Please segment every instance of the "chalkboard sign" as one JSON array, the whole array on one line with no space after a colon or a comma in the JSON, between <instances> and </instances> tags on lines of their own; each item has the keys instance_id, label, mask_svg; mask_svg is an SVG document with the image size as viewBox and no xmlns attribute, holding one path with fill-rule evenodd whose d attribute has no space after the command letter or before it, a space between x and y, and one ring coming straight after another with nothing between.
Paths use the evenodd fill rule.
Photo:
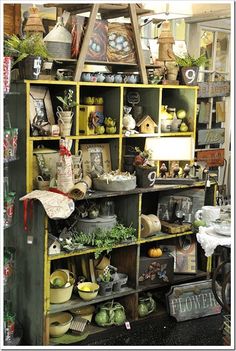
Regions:
<instances>
[{"instance_id":1,"label":"chalkboard sign","mask_svg":"<svg viewBox=\"0 0 236 351\"><path fill-rule=\"evenodd\" d=\"M212 280L207 280L203 281L195 282L180 285L172 286L170 291L166 294L168 309L171 316L175 317L177 321L182 321L194 319L211 315L219 314L221 311L221 307L216 300L213 293L212 288ZM221 289L217 283L217 292L220 296L220 291Z\"/></svg>"}]
</instances>

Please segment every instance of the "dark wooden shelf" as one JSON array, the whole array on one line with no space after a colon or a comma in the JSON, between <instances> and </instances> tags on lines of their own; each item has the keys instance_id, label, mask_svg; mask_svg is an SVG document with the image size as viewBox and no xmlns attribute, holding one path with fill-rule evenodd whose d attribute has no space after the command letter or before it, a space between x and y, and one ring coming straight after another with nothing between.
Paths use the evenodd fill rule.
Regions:
<instances>
[{"instance_id":1,"label":"dark wooden shelf","mask_svg":"<svg viewBox=\"0 0 236 351\"><path fill-rule=\"evenodd\" d=\"M169 283L165 283L161 285L159 284L155 284L139 286L139 290L142 291L153 290L159 288L170 286L170 287L176 284L182 283L189 282L193 280L197 280L198 279L207 277L207 272L206 272L199 270L198 270L196 274L174 274L174 277L173 282Z\"/></svg>"},{"instance_id":2,"label":"dark wooden shelf","mask_svg":"<svg viewBox=\"0 0 236 351\"><path fill-rule=\"evenodd\" d=\"M119 292L113 292L112 294L104 296L99 295L94 299L90 301L84 301L75 295L71 296L73 297L68 301L64 303L56 304L52 304L50 305L50 309L48 312L49 314L70 310L74 308L76 308L93 304L97 304L102 302L105 301L110 300L124 296L132 294L136 292L136 290L129 287L125 287Z\"/></svg>"}]
</instances>

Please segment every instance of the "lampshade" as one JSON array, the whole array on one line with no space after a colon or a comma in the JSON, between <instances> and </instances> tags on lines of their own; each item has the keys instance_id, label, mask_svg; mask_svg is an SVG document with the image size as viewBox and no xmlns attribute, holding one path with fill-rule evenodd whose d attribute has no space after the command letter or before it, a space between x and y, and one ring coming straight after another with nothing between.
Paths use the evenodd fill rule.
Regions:
<instances>
[{"instance_id":1,"label":"lampshade","mask_svg":"<svg viewBox=\"0 0 236 351\"><path fill-rule=\"evenodd\" d=\"M160 138L146 138L145 149L149 149L152 150L152 158L153 160L178 161L178 160L182 161L189 161L194 159L194 139L191 137L164 137Z\"/></svg>"},{"instance_id":2,"label":"lampshade","mask_svg":"<svg viewBox=\"0 0 236 351\"><path fill-rule=\"evenodd\" d=\"M150 15L150 17L159 19L164 20L169 19L167 20L174 19L188 17L192 17L192 6L191 2L187 1L182 1L164 2L154 1L156 2L150 1L151 2L147 1L143 5L145 9L149 9L153 11L153 15Z\"/></svg>"}]
</instances>

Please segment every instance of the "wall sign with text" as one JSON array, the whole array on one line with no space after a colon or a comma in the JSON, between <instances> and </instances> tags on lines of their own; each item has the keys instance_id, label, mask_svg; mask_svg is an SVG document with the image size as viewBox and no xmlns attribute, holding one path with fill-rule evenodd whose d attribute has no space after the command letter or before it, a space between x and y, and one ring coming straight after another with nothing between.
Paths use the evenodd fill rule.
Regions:
<instances>
[{"instance_id":1,"label":"wall sign with text","mask_svg":"<svg viewBox=\"0 0 236 351\"><path fill-rule=\"evenodd\" d=\"M182 321L194 319L211 315L220 314L222 307L218 303L215 298L212 289L212 280L206 280L202 281L172 286L170 291L166 295L167 302L169 313L171 316L175 317L177 321ZM217 292L220 296L220 287L221 286L217 285Z\"/></svg>"}]
</instances>

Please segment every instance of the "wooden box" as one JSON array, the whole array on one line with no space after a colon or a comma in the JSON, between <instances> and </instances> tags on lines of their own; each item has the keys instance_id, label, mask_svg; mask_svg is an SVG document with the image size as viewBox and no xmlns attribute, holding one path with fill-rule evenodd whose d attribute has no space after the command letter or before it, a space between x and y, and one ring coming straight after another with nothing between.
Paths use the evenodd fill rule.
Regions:
<instances>
[{"instance_id":1,"label":"wooden box","mask_svg":"<svg viewBox=\"0 0 236 351\"><path fill-rule=\"evenodd\" d=\"M103 105L80 105L79 112L79 132L83 134L88 135L95 134L94 127L90 128L90 115L92 112L96 112L97 117L98 115L99 121L98 119L98 124L102 124L103 122L104 117L103 114Z\"/></svg>"},{"instance_id":2,"label":"wooden box","mask_svg":"<svg viewBox=\"0 0 236 351\"><path fill-rule=\"evenodd\" d=\"M139 277L139 284L144 285L156 284L161 285L159 286L164 285L173 281L174 263L174 259L172 256L166 255L162 255L161 257L155 258L144 257L140 256Z\"/></svg>"}]
</instances>

